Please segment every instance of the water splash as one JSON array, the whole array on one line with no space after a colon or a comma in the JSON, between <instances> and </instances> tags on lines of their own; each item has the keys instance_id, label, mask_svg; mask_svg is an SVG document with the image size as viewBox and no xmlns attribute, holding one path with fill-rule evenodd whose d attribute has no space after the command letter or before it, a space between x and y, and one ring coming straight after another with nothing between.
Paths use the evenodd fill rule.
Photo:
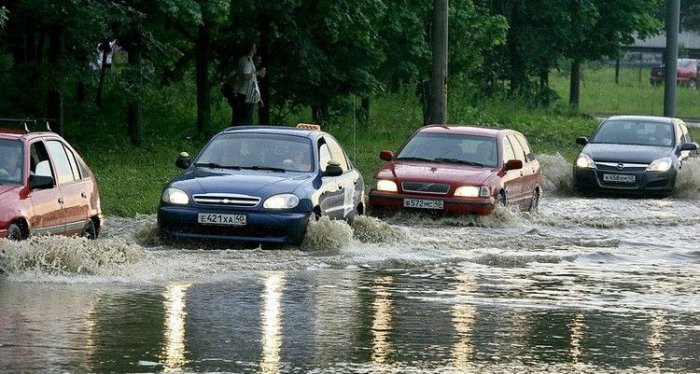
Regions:
<instances>
[{"instance_id":1,"label":"water splash","mask_svg":"<svg viewBox=\"0 0 700 374\"><path fill-rule=\"evenodd\" d=\"M674 197L693 199L700 199L700 158L692 158L685 161L677 176L674 191Z\"/></svg>"},{"instance_id":2,"label":"water splash","mask_svg":"<svg viewBox=\"0 0 700 374\"><path fill-rule=\"evenodd\" d=\"M123 267L142 261L151 257L148 253L140 249L129 245L122 240L114 239L93 241L84 238L55 236L37 236L21 242L15 242L4 239L0 239L0 272L9 275L19 275L29 273L58 276L65 275L116 275L120 273Z\"/></svg>"},{"instance_id":3,"label":"water splash","mask_svg":"<svg viewBox=\"0 0 700 374\"><path fill-rule=\"evenodd\" d=\"M557 153L553 155L547 154L536 155L541 166L542 178L542 187L545 193L548 193L553 195L570 196L573 192L573 184L572 165L561 154Z\"/></svg>"},{"instance_id":4,"label":"water splash","mask_svg":"<svg viewBox=\"0 0 700 374\"><path fill-rule=\"evenodd\" d=\"M325 216L318 220L310 220L305 237L301 245L301 250L312 251L336 252L350 244L353 234L353 230L347 222L339 220L332 220Z\"/></svg>"},{"instance_id":5,"label":"water splash","mask_svg":"<svg viewBox=\"0 0 700 374\"><path fill-rule=\"evenodd\" d=\"M354 232L354 237L364 243L396 242L407 235L406 230L402 228L392 225L375 217L363 216L357 216L352 223L352 228Z\"/></svg>"}]
</instances>

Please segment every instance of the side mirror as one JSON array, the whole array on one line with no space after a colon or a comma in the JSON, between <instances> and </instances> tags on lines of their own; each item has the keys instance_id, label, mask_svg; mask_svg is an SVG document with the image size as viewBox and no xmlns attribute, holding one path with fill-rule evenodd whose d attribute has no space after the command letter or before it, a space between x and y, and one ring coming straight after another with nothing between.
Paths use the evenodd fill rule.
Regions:
<instances>
[{"instance_id":1,"label":"side mirror","mask_svg":"<svg viewBox=\"0 0 700 374\"><path fill-rule=\"evenodd\" d=\"M343 174L343 170L338 162L332 160L328 162L326 169L323 173L323 176L327 176L332 177L339 176Z\"/></svg>"},{"instance_id":2,"label":"side mirror","mask_svg":"<svg viewBox=\"0 0 700 374\"><path fill-rule=\"evenodd\" d=\"M575 141L575 143L579 145L584 146L589 143L587 137L577 137Z\"/></svg>"},{"instance_id":3,"label":"side mirror","mask_svg":"<svg viewBox=\"0 0 700 374\"><path fill-rule=\"evenodd\" d=\"M380 150L379 157L380 159L386 161L392 161L394 156L392 151L382 150L381 152Z\"/></svg>"},{"instance_id":4,"label":"side mirror","mask_svg":"<svg viewBox=\"0 0 700 374\"><path fill-rule=\"evenodd\" d=\"M507 161L504 167L505 171L513 170L517 170L522 169L523 165L522 160L512 159L508 161Z\"/></svg>"},{"instance_id":5,"label":"side mirror","mask_svg":"<svg viewBox=\"0 0 700 374\"><path fill-rule=\"evenodd\" d=\"M46 189L54 187L54 182L53 177L49 176L41 175L31 175L30 180L30 189L34 190L35 189Z\"/></svg>"},{"instance_id":6,"label":"side mirror","mask_svg":"<svg viewBox=\"0 0 700 374\"><path fill-rule=\"evenodd\" d=\"M191 159L188 153L186 152L181 152L175 162L176 166L181 169L185 169L189 167L191 163Z\"/></svg>"},{"instance_id":7,"label":"side mirror","mask_svg":"<svg viewBox=\"0 0 700 374\"><path fill-rule=\"evenodd\" d=\"M689 143L685 143L681 144L680 149L682 151L694 151L698 150L698 144L693 142Z\"/></svg>"}]
</instances>

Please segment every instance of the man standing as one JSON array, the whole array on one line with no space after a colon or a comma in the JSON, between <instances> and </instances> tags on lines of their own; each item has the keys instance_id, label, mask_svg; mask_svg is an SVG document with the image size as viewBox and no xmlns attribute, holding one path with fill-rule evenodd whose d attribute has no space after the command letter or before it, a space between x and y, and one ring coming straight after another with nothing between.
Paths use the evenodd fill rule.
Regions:
<instances>
[{"instance_id":1,"label":"man standing","mask_svg":"<svg viewBox=\"0 0 700 374\"><path fill-rule=\"evenodd\" d=\"M266 73L266 68L256 69L253 59L257 51L255 43L251 43L248 54L240 58L238 62L236 76L233 89L234 93L233 108L233 125L248 125L252 124L253 109L261 100L260 93L257 81L257 76L264 77Z\"/></svg>"}]
</instances>

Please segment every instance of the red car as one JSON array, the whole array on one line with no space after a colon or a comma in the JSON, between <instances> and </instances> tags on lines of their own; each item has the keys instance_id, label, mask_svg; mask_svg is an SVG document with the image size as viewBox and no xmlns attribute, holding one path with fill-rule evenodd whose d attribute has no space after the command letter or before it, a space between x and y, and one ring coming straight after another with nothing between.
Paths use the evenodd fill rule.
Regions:
<instances>
[{"instance_id":1,"label":"red car","mask_svg":"<svg viewBox=\"0 0 700 374\"><path fill-rule=\"evenodd\" d=\"M33 132L4 128L0 128L0 238L8 238L14 240L22 240L31 235L44 234L79 235L92 239L97 238L102 222L102 217L99 194L95 179L91 171L75 150L59 135L50 131Z\"/></svg>"},{"instance_id":2,"label":"red car","mask_svg":"<svg viewBox=\"0 0 700 374\"><path fill-rule=\"evenodd\" d=\"M512 130L459 126L440 126L434 125L421 128L413 134L395 155L390 151L380 151L380 158L388 162L374 175L374 185L369 194L369 205L380 215L403 210L424 210L460 214L469 213L483 215L489 214L498 204L511 204L523 209L536 210L541 194L541 181L540 164L535 158L526 139L521 133Z\"/></svg>"},{"instance_id":3,"label":"red car","mask_svg":"<svg viewBox=\"0 0 700 374\"><path fill-rule=\"evenodd\" d=\"M677 84L693 88L697 88L698 74L698 70L700 66L699 60L695 59L677 59ZM650 74L650 83L653 85L660 85L664 83L664 75L665 67L663 66L652 67Z\"/></svg>"}]
</instances>

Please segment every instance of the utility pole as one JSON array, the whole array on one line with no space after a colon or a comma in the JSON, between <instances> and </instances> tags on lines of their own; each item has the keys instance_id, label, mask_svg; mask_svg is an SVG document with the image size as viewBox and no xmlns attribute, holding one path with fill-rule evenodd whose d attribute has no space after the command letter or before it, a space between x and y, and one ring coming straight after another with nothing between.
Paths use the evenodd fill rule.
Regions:
<instances>
[{"instance_id":1,"label":"utility pole","mask_svg":"<svg viewBox=\"0 0 700 374\"><path fill-rule=\"evenodd\" d=\"M432 29L432 66L431 97L432 103L431 107L430 120L431 124L445 124L447 109L447 61L448 39L448 0L434 0L434 13Z\"/></svg>"},{"instance_id":2,"label":"utility pole","mask_svg":"<svg viewBox=\"0 0 700 374\"><path fill-rule=\"evenodd\" d=\"M678 50L678 37L680 18L680 0L666 0L666 18L665 22L666 28L666 46L664 58L665 69L664 112L664 116L671 117L676 117L676 111L677 66Z\"/></svg>"}]
</instances>

